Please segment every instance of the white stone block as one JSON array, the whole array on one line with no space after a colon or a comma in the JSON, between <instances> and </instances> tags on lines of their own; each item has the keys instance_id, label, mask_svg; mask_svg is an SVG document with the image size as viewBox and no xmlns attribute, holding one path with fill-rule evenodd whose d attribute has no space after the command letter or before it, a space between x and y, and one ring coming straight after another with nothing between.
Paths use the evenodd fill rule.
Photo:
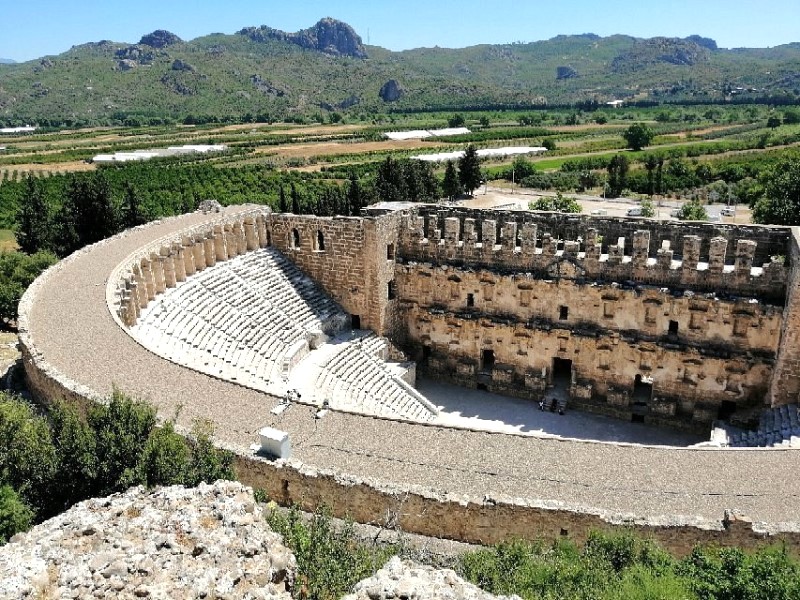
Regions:
<instances>
[{"instance_id":1,"label":"white stone block","mask_svg":"<svg viewBox=\"0 0 800 600\"><path fill-rule=\"evenodd\" d=\"M264 427L259 432L261 447L261 451L280 459L288 459L291 452L289 436L288 432L286 432L269 427Z\"/></svg>"}]
</instances>

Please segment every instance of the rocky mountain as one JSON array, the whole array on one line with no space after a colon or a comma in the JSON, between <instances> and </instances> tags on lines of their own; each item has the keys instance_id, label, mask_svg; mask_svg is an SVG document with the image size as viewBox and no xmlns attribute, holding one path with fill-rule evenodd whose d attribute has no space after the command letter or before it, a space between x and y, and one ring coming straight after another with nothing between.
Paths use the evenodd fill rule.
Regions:
<instances>
[{"instance_id":1,"label":"rocky mountain","mask_svg":"<svg viewBox=\"0 0 800 600\"><path fill-rule=\"evenodd\" d=\"M256 42L262 42L266 40L275 40L295 44L303 48L314 50L336 56L348 56L356 58L367 58L367 54L360 36L346 23L330 18L324 18L310 28L293 33L289 33L262 25L258 28L252 27L242 29L237 33L247 37Z\"/></svg>"},{"instance_id":2,"label":"rocky mountain","mask_svg":"<svg viewBox=\"0 0 800 600\"><path fill-rule=\"evenodd\" d=\"M12 59L2 58L0 58L0 64L16 64L16 61Z\"/></svg>"},{"instance_id":3,"label":"rocky mountain","mask_svg":"<svg viewBox=\"0 0 800 600\"><path fill-rule=\"evenodd\" d=\"M296 560L279 535L269 528L261 505L255 502L252 490L236 482L218 482L189 489L178 486L149 491L139 487L104 498L88 500L16 537L0 549L0 598L245 598L265 600L292 600L292 592L299 592L296 597L304 597L296 573ZM395 557L373 576L357 584L346 600L385 600L405 598L411 600L493 600L493 596L464 581L451 570L438 570Z\"/></svg>"},{"instance_id":4,"label":"rocky mountain","mask_svg":"<svg viewBox=\"0 0 800 600\"><path fill-rule=\"evenodd\" d=\"M245 28L232 35L213 34L185 42L166 30L151 32L134 45L106 40L79 45L62 54L2 67L0 86L0 123L100 124L168 118L192 122L212 118L240 118L247 115L280 119L301 116L323 118L329 111L345 111L360 115L397 111L525 108L623 99L665 102L723 102L731 100L731 90L737 90L737 98L785 102L800 97L800 43L765 49L720 49L712 39L700 37L643 39L620 35L601 37L594 34L562 35L543 41L450 49L434 47L395 52L365 44L351 26L327 17L308 29L289 33L265 26Z\"/></svg>"}]
</instances>

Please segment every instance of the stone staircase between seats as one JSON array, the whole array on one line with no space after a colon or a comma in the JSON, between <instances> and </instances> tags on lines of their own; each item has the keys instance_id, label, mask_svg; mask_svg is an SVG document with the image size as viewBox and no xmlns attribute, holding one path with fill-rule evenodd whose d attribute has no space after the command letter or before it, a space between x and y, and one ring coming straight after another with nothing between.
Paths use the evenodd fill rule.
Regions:
<instances>
[{"instance_id":1,"label":"stone staircase between seats","mask_svg":"<svg viewBox=\"0 0 800 600\"><path fill-rule=\"evenodd\" d=\"M765 410L761 416L758 429L750 431L742 431L731 435L728 440L728 445L732 447L800 447L800 416L798 405L785 405Z\"/></svg>"}]
</instances>

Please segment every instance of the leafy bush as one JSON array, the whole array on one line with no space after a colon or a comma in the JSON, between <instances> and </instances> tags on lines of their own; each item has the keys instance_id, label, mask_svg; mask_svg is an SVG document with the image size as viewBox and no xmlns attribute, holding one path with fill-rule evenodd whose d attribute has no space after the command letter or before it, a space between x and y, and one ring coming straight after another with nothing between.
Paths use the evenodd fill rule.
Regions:
<instances>
[{"instance_id":1,"label":"leafy bush","mask_svg":"<svg viewBox=\"0 0 800 600\"><path fill-rule=\"evenodd\" d=\"M320 508L307 523L298 507L293 507L286 513L274 510L268 515L268 521L273 530L283 535L285 543L296 556L298 571L298 584L295 589L295 597L323 600L337 599L349 592L355 583L374 574L397 549L393 547L368 546L357 539L352 522L348 521L336 528L329 511Z\"/></svg>"},{"instance_id":2,"label":"leafy bush","mask_svg":"<svg viewBox=\"0 0 800 600\"><path fill-rule=\"evenodd\" d=\"M568 213L581 213L583 209L576 199L571 197L564 197L560 192L554 197L542 197L538 201L529 203L529 210L535 210Z\"/></svg>"},{"instance_id":3,"label":"leafy bush","mask_svg":"<svg viewBox=\"0 0 800 600\"><path fill-rule=\"evenodd\" d=\"M0 545L4 544L14 535L19 532L25 531L30 527L33 517L33 512L20 497L10 485L0 485Z\"/></svg>"}]
</instances>

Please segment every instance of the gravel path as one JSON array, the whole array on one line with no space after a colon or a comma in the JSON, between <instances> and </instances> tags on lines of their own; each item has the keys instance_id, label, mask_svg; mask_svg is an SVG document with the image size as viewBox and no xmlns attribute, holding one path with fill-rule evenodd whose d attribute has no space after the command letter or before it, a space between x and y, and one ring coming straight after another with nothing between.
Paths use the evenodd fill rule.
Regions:
<instances>
[{"instance_id":1,"label":"gravel path","mask_svg":"<svg viewBox=\"0 0 800 600\"><path fill-rule=\"evenodd\" d=\"M269 425L290 431L294 458L310 466L333 469L360 478L421 487L455 496L504 496L653 518L668 515L697 516L719 521L725 508L738 509L754 520L775 524L800 520L800 482L795 475L800 454L782 449L707 450L616 445L454 430L333 413L317 421L309 407L294 406L278 417L268 412L277 402L269 396L206 376L158 358L143 348L116 325L105 304L106 277L131 252L153 240L181 228L199 224L214 217L195 213L133 231L111 243L92 249L51 274L41 288L29 315L29 332L43 358L63 374L101 394L108 394L114 384L124 391L153 403L163 416L170 416L180 407L179 424L189 427L195 418L209 418L215 425L217 438L247 454L259 428ZM229 215L243 209L238 207L227 209Z\"/></svg>"}]
</instances>

